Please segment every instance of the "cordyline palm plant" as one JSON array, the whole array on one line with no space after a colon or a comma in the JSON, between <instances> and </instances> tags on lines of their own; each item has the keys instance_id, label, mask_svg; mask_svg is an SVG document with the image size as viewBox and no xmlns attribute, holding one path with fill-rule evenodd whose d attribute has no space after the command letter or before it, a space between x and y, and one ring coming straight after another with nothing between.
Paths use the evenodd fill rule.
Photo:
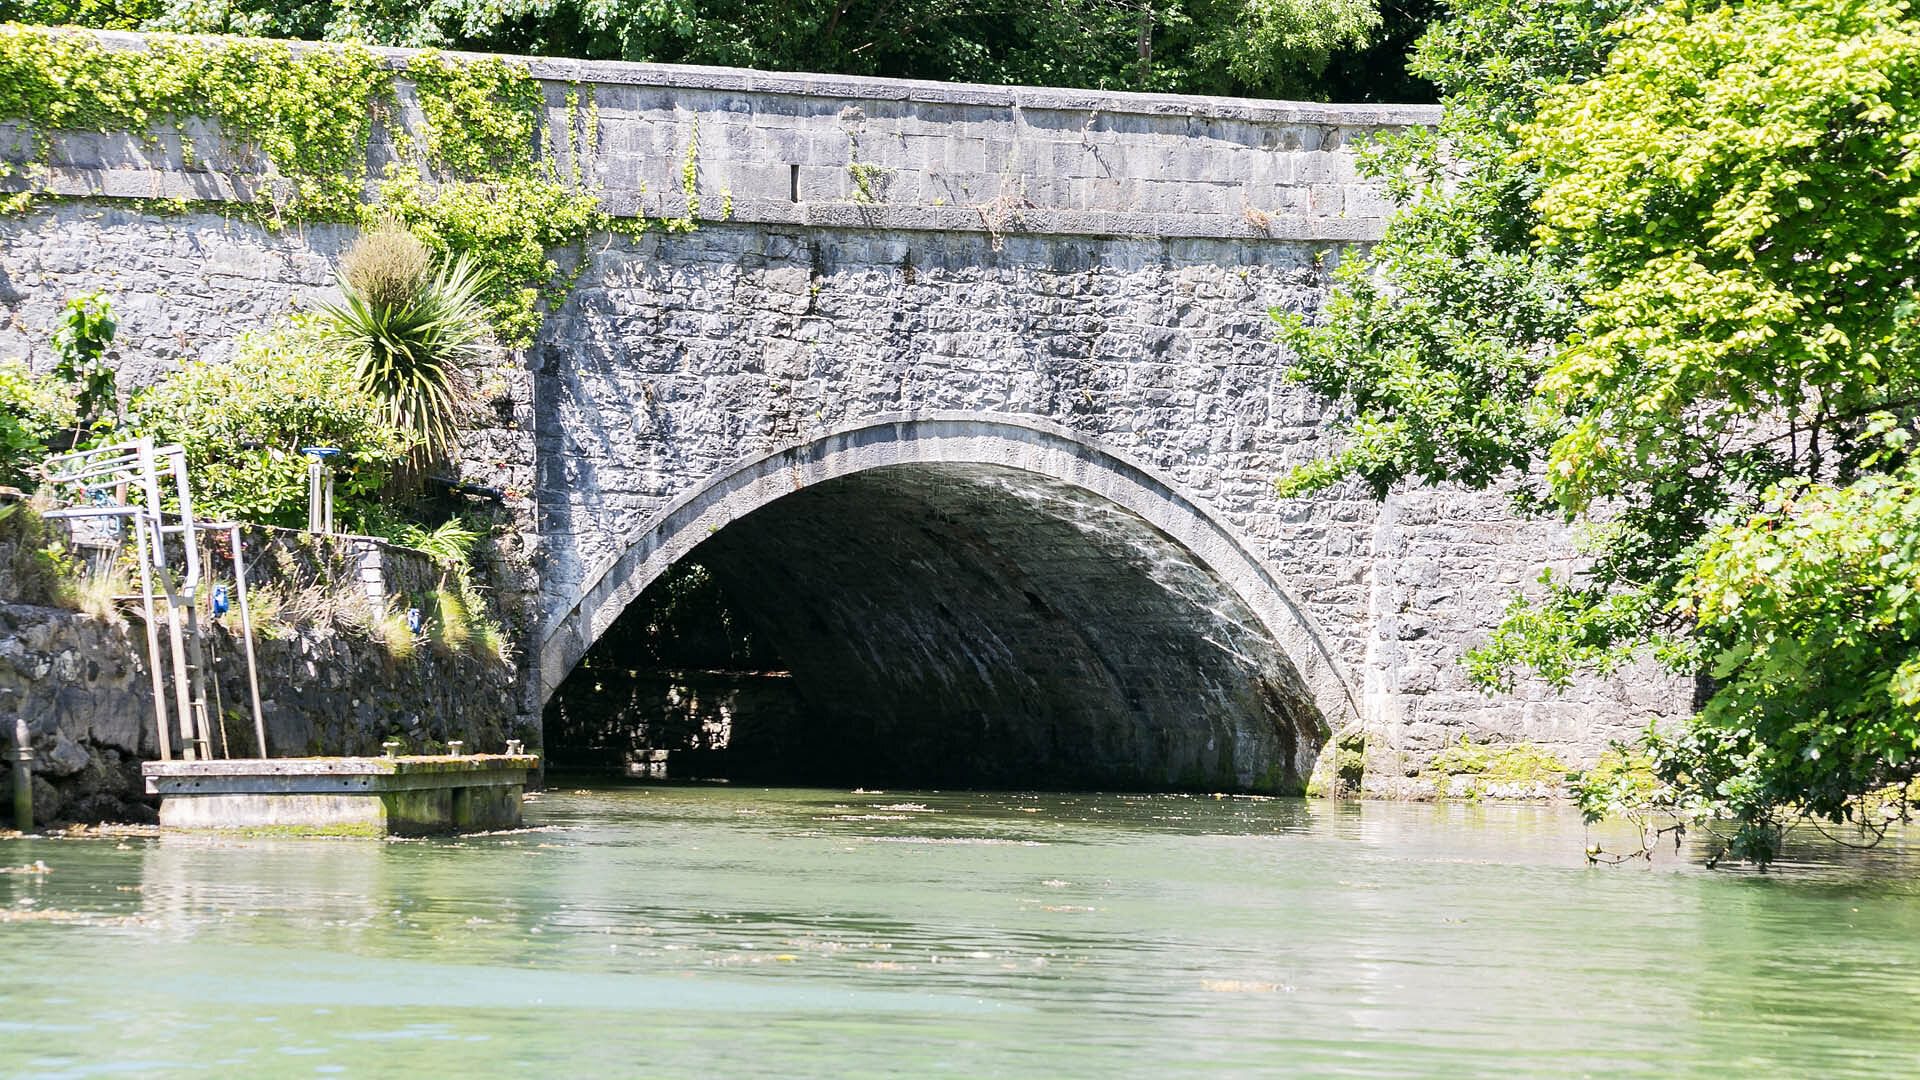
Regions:
<instances>
[{"instance_id":1,"label":"cordyline palm plant","mask_svg":"<svg viewBox=\"0 0 1920 1080\"><path fill-rule=\"evenodd\" d=\"M345 257L339 280L342 302L319 305L327 320L327 337L355 360L360 388L387 404L391 424L417 435L416 465L442 459L455 447L459 417L470 391L465 369L488 358L493 346L482 296L491 273L464 254L442 262L429 278L425 258L412 258L420 242L399 230L382 230L363 237Z\"/></svg>"}]
</instances>

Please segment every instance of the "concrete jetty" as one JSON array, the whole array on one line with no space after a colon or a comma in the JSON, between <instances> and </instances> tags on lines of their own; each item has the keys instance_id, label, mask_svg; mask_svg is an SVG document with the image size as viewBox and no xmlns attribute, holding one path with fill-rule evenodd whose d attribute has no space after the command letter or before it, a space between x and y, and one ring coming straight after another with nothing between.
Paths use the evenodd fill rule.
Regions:
<instances>
[{"instance_id":1,"label":"concrete jetty","mask_svg":"<svg viewBox=\"0 0 1920 1080\"><path fill-rule=\"evenodd\" d=\"M282 832L321 835L417 835L512 828L520 824L522 795L528 773L539 766L537 754L479 754L461 755L148 761L142 768L148 793L161 795L160 824L169 828Z\"/></svg>"}]
</instances>

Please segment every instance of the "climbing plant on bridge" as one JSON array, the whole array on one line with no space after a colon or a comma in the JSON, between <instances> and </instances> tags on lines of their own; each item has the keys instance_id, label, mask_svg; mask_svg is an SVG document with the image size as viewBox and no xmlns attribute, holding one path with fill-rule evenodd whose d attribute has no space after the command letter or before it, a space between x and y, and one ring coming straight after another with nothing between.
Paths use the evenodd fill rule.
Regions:
<instances>
[{"instance_id":1,"label":"climbing plant on bridge","mask_svg":"<svg viewBox=\"0 0 1920 1080\"><path fill-rule=\"evenodd\" d=\"M596 140L596 109L570 93L569 167L564 170L542 152L545 91L523 66L499 59L457 63L432 52L413 56L403 71L424 121L419 138L393 123L396 157L368 200L365 168L376 119L400 116L393 71L368 49L352 44L294 48L283 42L150 36L144 49L114 48L91 34L0 24L0 118L27 122L37 161L45 162L58 132L131 132L156 141L166 135L179 138L190 160L194 153L192 118L213 120L227 138L265 157L281 183L255 204L206 204L217 212L250 214L276 227L292 222L327 220L371 224L397 217L438 252L467 255L489 274L488 311L497 335L510 346L530 342L545 309L563 298L571 282L552 255L605 230L645 228L645 221L616 221L600 211L597 194L579 163ZM33 199L15 197L0 209L23 212ZM182 211L192 205L146 203L147 209Z\"/></svg>"},{"instance_id":2,"label":"climbing plant on bridge","mask_svg":"<svg viewBox=\"0 0 1920 1080\"><path fill-rule=\"evenodd\" d=\"M487 275L489 310L496 332L508 345L530 342L545 309L562 300L571 284L552 255L557 249L579 245L588 236L626 225L604 214L579 164L583 152L574 144L567 174L540 150L545 99L540 85L523 66L497 59L457 63L430 51L413 57L406 68L425 119L424 147L401 137L402 162L390 167L379 186L378 212L394 214L437 251L468 254ZM595 141L597 112L589 101L583 115L578 92L570 93L568 115L580 118L580 143L589 149Z\"/></svg>"},{"instance_id":3,"label":"climbing plant on bridge","mask_svg":"<svg viewBox=\"0 0 1920 1080\"><path fill-rule=\"evenodd\" d=\"M362 47L347 45L296 52L283 43L233 39L217 42L157 35L142 49L111 49L93 35L0 24L0 119L26 121L40 159L46 156L49 140L60 131L130 132L156 139L165 131L181 139L186 154L195 152L187 121L194 116L213 120L232 141L248 145L271 161L288 186L264 206L271 214L302 219L352 219L359 214L366 148L372 124L371 103L391 97L390 76L379 59Z\"/></svg>"},{"instance_id":4,"label":"climbing plant on bridge","mask_svg":"<svg viewBox=\"0 0 1920 1080\"><path fill-rule=\"evenodd\" d=\"M1920 392L1920 21L1899 0L1761 0L1738 4L1663 4L1632 13L1608 6L1476 0L1423 47L1423 59L1449 89L1447 129L1468 169L1457 188L1442 184L1431 143L1405 139L1379 156L1383 169L1413 165L1425 198L1402 212L1370 265L1350 264L1324 327L1291 323L1283 333L1301 355L1300 377L1352 407L1349 450L1282 481L1293 492L1359 475L1380 493L1403 479L1516 485L1522 504L1583 524L1595 558L1584 576L1550 580L1538 599L1517 602L1471 668L1494 688L1529 669L1562 686L1580 668L1606 668L1643 652L1711 678L1711 692L1691 722L1649 735L1658 785L1602 784L1590 789L1590 811L1627 801L1675 815L1678 825L1731 821L1727 850L1763 861L1775 856L1785 824L1808 817L1875 828L1903 813L1920 765L1920 476L1909 454Z\"/></svg>"}]
</instances>

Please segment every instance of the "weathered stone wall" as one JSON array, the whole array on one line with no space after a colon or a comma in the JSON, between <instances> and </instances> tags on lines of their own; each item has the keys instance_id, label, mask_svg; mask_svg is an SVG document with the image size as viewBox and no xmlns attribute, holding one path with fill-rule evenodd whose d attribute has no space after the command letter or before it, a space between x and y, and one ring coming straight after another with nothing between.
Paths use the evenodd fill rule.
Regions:
<instances>
[{"instance_id":1,"label":"weathered stone wall","mask_svg":"<svg viewBox=\"0 0 1920 1080\"><path fill-rule=\"evenodd\" d=\"M392 597L416 596L439 583L430 561L418 553L380 546L370 566L349 537L316 542L282 530L258 530L245 535L256 621L254 641L264 727L273 756L376 754L389 736L424 750L460 738L475 750L498 750L513 736L519 698L511 664L421 640L407 657L397 657L368 631L374 610L365 571L377 568L380 592ZM0 522L0 715L7 723L0 739L11 744L13 717L27 719L35 755L36 815L47 821L138 820L149 817L138 762L159 756L145 634L138 615L93 613L57 606L67 574L35 554L67 530L18 511ZM224 620L206 620L210 714L223 717L213 750L233 757L257 755L237 598ZM271 588L284 597L298 591L322 598L314 613L270 612L263 598ZM207 566L208 580L227 580L225 556ZM269 554L277 546L289 551L288 559Z\"/></svg>"},{"instance_id":2,"label":"weathered stone wall","mask_svg":"<svg viewBox=\"0 0 1920 1080\"><path fill-rule=\"evenodd\" d=\"M536 580L524 581L529 651L612 616L579 606L650 543L663 516L754 456L806 446L872 419L962 415L1048 427L1163 479L1189 513L1227 529L1327 651L1375 756L1373 784L1390 790L1437 748L1460 737L1543 741L1575 761L1685 701L1681 688L1647 676L1582 683L1572 694L1490 699L1467 687L1455 659L1494 622L1510 590L1571 553L1557 528L1513 520L1497 496L1432 491L1396 496L1384 510L1352 489L1290 502L1273 497L1272 478L1329 450L1324 405L1290 381L1265 312L1314 310L1347 247L1378 237L1386 208L1375 188L1354 179L1351 139L1373 130L1433 120L1431 110L1228 101L534 60L550 104L549 149L565 171L578 166L617 213L687 213L679 177L695 146L699 229L595 240L571 296L506 379L499 424L469 437L469 471L506 488ZM206 213L156 217L95 198L0 223L0 352L40 361L58 305L75 292L104 287L122 315L122 365L148 375L190 355L219 355L227 340L326 290L327 267L348 237L333 226L273 232ZM246 156L202 150L189 166L173 144L74 136L48 186L73 195L227 196ZM595 146L566 102L577 80L599 113ZM566 673L530 671L528 709Z\"/></svg>"},{"instance_id":3,"label":"weathered stone wall","mask_svg":"<svg viewBox=\"0 0 1920 1080\"><path fill-rule=\"evenodd\" d=\"M0 602L0 711L27 717L35 753L35 816L44 821L152 820L139 773L139 762L159 757L143 632L137 623L116 622L57 608ZM255 640L268 747L275 756L379 754L381 741L397 736L415 750L435 749L450 739L463 739L470 749L499 751L510 735L517 704L509 669L459 653L442 654L423 644L411 659L397 661L380 642L335 625L305 625ZM235 627L216 627L207 636L232 756L254 754L246 667Z\"/></svg>"},{"instance_id":4,"label":"weathered stone wall","mask_svg":"<svg viewBox=\"0 0 1920 1080\"><path fill-rule=\"evenodd\" d=\"M696 196L695 217L778 225L913 231L1027 232L1046 235L1220 237L1316 242L1373 240L1389 207L1375 185L1356 182L1351 143L1374 132L1437 121L1433 106L1362 106L962 84L528 57L518 59L546 88L545 148L562 176L582 175L616 215L681 216ZM0 189L30 188L64 196L229 201L249 199L271 184L270 162L225 140L215 122L187 117L182 128L160 122L151 133L29 132L20 123L0 121L0 159L24 161L38 144L48 167L29 177L0 178ZM383 118L368 161L373 176L391 160L395 126L418 132L424 120L402 78L398 115ZM111 47L144 49L140 34L98 33ZM377 49L401 72L411 51ZM690 159L697 173L692 193L683 180Z\"/></svg>"}]
</instances>

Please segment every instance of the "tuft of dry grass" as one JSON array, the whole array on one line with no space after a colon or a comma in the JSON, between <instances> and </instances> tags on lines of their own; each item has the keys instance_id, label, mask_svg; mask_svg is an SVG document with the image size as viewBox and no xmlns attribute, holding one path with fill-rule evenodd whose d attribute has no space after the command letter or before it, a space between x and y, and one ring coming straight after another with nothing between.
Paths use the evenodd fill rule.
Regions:
<instances>
[{"instance_id":1,"label":"tuft of dry grass","mask_svg":"<svg viewBox=\"0 0 1920 1080\"><path fill-rule=\"evenodd\" d=\"M417 649L417 639L410 626L405 612L390 609L371 626L373 638L384 646L390 655L397 661L406 661L412 659Z\"/></svg>"},{"instance_id":2,"label":"tuft of dry grass","mask_svg":"<svg viewBox=\"0 0 1920 1080\"><path fill-rule=\"evenodd\" d=\"M280 587L270 584L249 589L248 604L250 617L257 632L268 640L285 640L291 636L292 627L285 614L286 602L285 594Z\"/></svg>"},{"instance_id":3,"label":"tuft of dry grass","mask_svg":"<svg viewBox=\"0 0 1920 1080\"><path fill-rule=\"evenodd\" d=\"M427 599L428 630L433 644L443 655L459 651L469 643L472 631L472 620L466 605L458 592L443 587L434 591Z\"/></svg>"},{"instance_id":4,"label":"tuft of dry grass","mask_svg":"<svg viewBox=\"0 0 1920 1080\"><path fill-rule=\"evenodd\" d=\"M489 619L482 617L474 620L471 634L468 640L469 651L477 658L490 662L505 662L507 658L504 635L500 628Z\"/></svg>"},{"instance_id":5,"label":"tuft of dry grass","mask_svg":"<svg viewBox=\"0 0 1920 1080\"><path fill-rule=\"evenodd\" d=\"M421 241L396 223L388 222L362 234L341 257L341 277L373 307L394 308L408 304L425 285L431 266L431 254Z\"/></svg>"},{"instance_id":6,"label":"tuft of dry grass","mask_svg":"<svg viewBox=\"0 0 1920 1080\"><path fill-rule=\"evenodd\" d=\"M76 610L116 626L124 622L124 613L116 599L120 596L136 594L137 590L125 568L116 559L106 572L83 575L73 587L72 596Z\"/></svg>"}]
</instances>

